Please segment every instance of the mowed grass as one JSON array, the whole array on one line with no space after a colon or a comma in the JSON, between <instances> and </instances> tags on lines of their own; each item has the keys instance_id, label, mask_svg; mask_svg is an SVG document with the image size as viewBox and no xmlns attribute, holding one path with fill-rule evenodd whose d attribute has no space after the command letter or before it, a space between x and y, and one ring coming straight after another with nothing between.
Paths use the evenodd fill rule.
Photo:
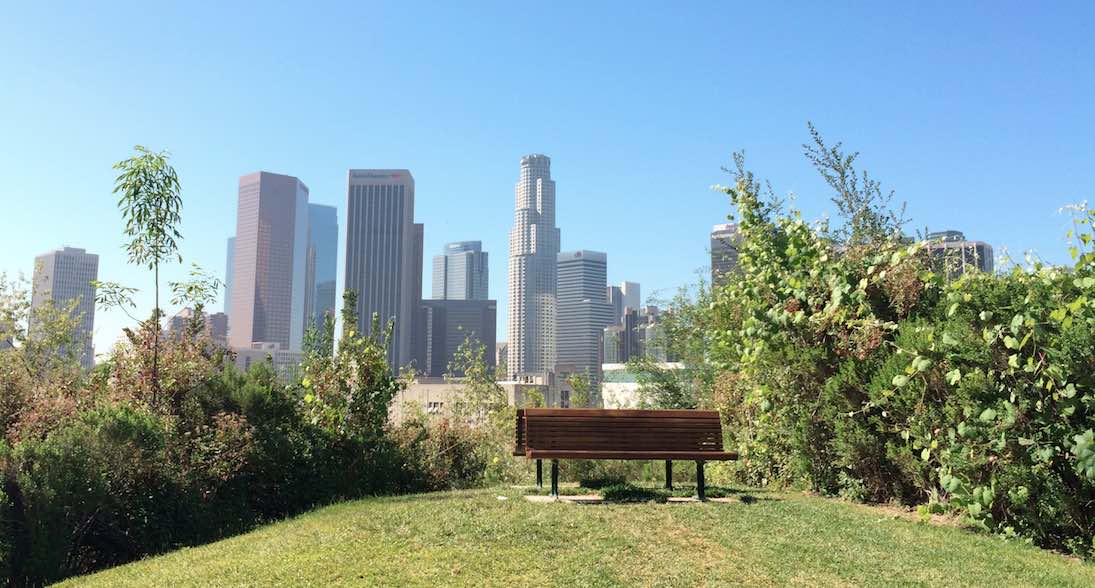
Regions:
<instances>
[{"instance_id":1,"label":"mowed grass","mask_svg":"<svg viewBox=\"0 0 1095 588\"><path fill-rule=\"evenodd\" d=\"M1095 566L1032 547L951 527L919 523L868 507L798 494L753 492L754 500L699 504L540 504L527 501L522 490L509 488L368 499L335 505L237 537L152 558L67 582L70 586L330 586L778 586L1095 586Z\"/></svg>"}]
</instances>

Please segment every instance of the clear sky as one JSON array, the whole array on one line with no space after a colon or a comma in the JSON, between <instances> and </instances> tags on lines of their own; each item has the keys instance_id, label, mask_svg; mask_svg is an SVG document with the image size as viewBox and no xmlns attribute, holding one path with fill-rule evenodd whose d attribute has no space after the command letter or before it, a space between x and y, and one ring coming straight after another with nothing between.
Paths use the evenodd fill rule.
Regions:
<instances>
[{"instance_id":1,"label":"clear sky","mask_svg":"<svg viewBox=\"0 0 1095 588\"><path fill-rule=\"evenodd\" d=\"M223 273L226 238L234 232L238 176L260 169L299 176L311 189L311 201L344 207L347 168L410 168L417 182L416 218L425 223L426 261L448 241L480 239L491 256L491 296L499 300L499 339L504 339L508 240L520 156L530 152L551 155L563 249L586 248L608 252L610 282L639 281L645 293L670 292L707 268L708 231L729 212L725 197L710 190L733 151L745 149L751 167L815 219L831 209L826 190L801 153L809 119L829 138L862 152L861 163L906 201L917 227L954 228L1013 252L1034 250L1051 261L1066 261L1063 236L1068 224L1057 208L1095 195L1095 4L986 2L834 3L555 2L332 4L309 2L290 8L222 2L61 3L0 0L0 271L31 273L34 255L68 243L100 254L100 278L142 287L142 315L151 310L150 275L125 261L111 167L137 144L172 151L185 198L182 255L189 261ZM101 311L96 318L96 347L101 353L115 340L126 318ZM184 276L184 265L164 270L168 280Z\"/></svg>"}]
</instances>

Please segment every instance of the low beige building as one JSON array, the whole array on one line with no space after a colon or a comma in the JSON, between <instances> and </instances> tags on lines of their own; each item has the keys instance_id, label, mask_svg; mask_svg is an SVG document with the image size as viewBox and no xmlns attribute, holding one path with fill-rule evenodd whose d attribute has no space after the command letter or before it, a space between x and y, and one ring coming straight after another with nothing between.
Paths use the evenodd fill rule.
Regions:
<instances>
[{"instance_id":1,"label":"low beige building","mask_svg":"<svg viewBox=\"0 0 1095 588\"><path fill-rule=\"evenodd\" d=\"M420 411L428 415L451 416L454 404L458 402L464 392L464 386L458 379L432 378L420 377L410 384L393 399L389 412L391 420L398 424L410 415ZM523 407L536 405L559 406L561 401L565 403L568 396L567 391L538 381L503 381L498 383L505 393L508 403L512 406Z\"/></svg>"}]
</instances>

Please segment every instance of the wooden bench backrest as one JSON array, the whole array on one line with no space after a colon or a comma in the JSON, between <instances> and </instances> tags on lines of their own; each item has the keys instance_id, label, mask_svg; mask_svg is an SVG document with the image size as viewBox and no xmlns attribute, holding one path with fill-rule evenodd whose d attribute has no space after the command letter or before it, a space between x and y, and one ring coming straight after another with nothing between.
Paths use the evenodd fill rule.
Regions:
<instances>
[{"instance_id":1,"label":"wooden bench backrest","mask_svg":"<svg viewBox=\"0 0 1095 588\"><path fill-rule=\"evenodd\" d=\"M679 451L712 452L722 451L722 433L718 411L680 410L617 410L595 409L523 409L518 411L515 455L523 455L527 449L543 450L616 451Z\"/></svg>"}]
</instances>

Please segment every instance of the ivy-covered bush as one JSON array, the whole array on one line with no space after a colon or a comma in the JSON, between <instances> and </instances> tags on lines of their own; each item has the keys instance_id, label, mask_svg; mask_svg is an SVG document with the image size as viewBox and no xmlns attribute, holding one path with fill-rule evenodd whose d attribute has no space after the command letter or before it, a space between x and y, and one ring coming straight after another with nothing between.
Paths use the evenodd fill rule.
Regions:
<instances>
[{"instance_id":1,"label":"ivy-covered bush","mask_svg":"<svg viewBox=\"0 0 1095 588\"><path fill-rule=\"evenodd\" d=\"M709 356L721 369L713 394L742 457L736 473L747 482L804 484L818 491L856 499L923 504L960 511L976 524L1001 533L1029 538L1040 545L1091 555L1095 538L1095 257L1091 228L1095 213L1077 209L1072 268L1038 264L997 274L969 272L954 280L924 244L880 231L865 239L839 239L826 223L809 224L765 195L739 161L734 185L725 189L737 209L739 273L712 294Z\"/></svg>"}]
</instances>

